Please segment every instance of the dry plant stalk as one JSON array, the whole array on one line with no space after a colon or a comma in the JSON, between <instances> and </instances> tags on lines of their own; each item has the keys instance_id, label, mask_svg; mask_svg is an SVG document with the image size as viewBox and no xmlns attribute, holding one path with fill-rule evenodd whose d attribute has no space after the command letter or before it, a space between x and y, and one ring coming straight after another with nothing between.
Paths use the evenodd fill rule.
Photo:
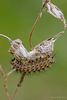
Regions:
<instances>
[{"instance_id":1,"label":"dry plant stalk","mask_svg":"<svg viewBox=\"0 0 67 100\"><path fill-rule=\"evenodd\" d=\"M5 75L5 74L0 64L0 70L4 80L4 86L5 92L7 99L8 100L14 100L14 98L16 95L25 77L26 73L28 73L42 70L48 67L50 67L51 63L52 65L54 61L53 60L54 55L53 57L52 54L54 50L54 44L57 38L64 33L64 31L59 33L58 34L43 41L39 44L33 48L32 49L31 38L32 34L35 27L42 14L42 12L45 6L47 8L47 12L48 12L53 15L53 16L62 20L64 24L64 27L66 27L66 23L63 13L54 5L49 1L51 0L43 0L43 5L38 16L36 21L31 31L29 39L31 51L29 53L23 45L21 40L19 39L13 40L13 41L8 37L2 34L0 34L0 36L5 37L10 43L11 47L10 47L8 52L12 54L15 57L12 60L12 65L13 70L12 70ZM19 82L16 88L16 89L13 94L11 98L10 97L8 91L7 82L8 76L10 76L14 71L18 71L23 72L23 73Z\"/></svg>"},{"instance_id":2,"label":"dry plant stalk","mask_svg":"<svg viewBox=\"0 0 67 100\"><path fill-rule=\"evenodd\" d=\"M7 79L10 74L13 74L11 73L15 71L15 69L14 69L7 73L7 74L6 76L1 66L0 64L0 70L4 80L4 86L5 92L7 99L7 100L11 100L10 99L8 91L7 83Z\"/></svg>"},{"instance_id":3,"label":"dry plant stalk","mask_svg":"<svg viewBox=\"0 0 67 100\"><path fill-rule=\"evenodd\" d=\"M42 12L45 6L50 0L45 0L45 2L44 2L42 7L36 20L30 33L29 41L31 50L33 49L32 46L31 41L31 37L34 29L39 20L42 15Z\"/></svg>"},{"instance_id":4,"label":"dry plant stalk","mask_svg":"<svg viewBox=\"0 0 67 100\"><path fill-rule=\"evenodd\" d=\"M11 98L12 99L10 99L8 91L7 82L8 75L9 76L15 71L17 70L15 69L14 69L7 73L7 74L6 76L1 66L0 64L0 70L4 80L4 86L5 92L7 99L8 100L14 100L15 95L17 94L18 90L22 83L24 79L26 73L23 73L21 78L18 84L16 89Z\"/></svg>"},{"instance_id":5,"label":"dry plant stalk","mask_svg":"<svg viewBox=\"0 0 67 100\"><path fill-rule=\"evenodd\" d=\"M26 74L27 73L23 73L19 82L14 93L13 94L11 98L11 100L13 100L18 91L18 90L22 83Z\"/></svg>"}]
</instances>

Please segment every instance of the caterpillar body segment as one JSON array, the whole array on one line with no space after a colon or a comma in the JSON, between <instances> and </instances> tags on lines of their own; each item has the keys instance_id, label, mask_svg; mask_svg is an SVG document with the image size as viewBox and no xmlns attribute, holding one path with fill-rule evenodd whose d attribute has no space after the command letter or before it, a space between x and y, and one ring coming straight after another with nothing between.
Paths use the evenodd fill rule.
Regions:
<instances>
[{"instance_id":1,"label":"caterpillar body segment","mask_svg":"<svg viewBox=\"0 0 67 100\"><path fill-rule=\"evenodd\" d=\"M41 58L41 56L38 60L38 58L34 60L26 61L24 61L22 62L14 58L13 58L11 63L13 67L11 67L17 70L15 71L25 72L25 73L29 72L27 73L34 72L44 70L46 68L50 67L54 62L54 57L52 55L48 55L44 58Z\"/></svg>"}]
</instances>

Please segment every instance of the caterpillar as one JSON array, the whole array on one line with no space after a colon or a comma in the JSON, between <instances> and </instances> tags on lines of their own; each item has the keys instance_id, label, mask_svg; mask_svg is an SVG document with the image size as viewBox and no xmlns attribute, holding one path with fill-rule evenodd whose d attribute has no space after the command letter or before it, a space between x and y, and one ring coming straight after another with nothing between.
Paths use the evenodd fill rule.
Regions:
<instances>
[{"instance_id":1,"label":"caterpillar","mask_svg":"<svg viewBox=\"0 0 67 100\"><path fill-rule=\"evenodd\" d=\"M39 57L41 58L37 58L34 60L24 61L22 62L18 60L15 58L12 59L11 63L13 67L11 68L16 69L16 71L25 72L25 73L29 72L27 73L34 72L44 70L46 68L50 67L54 62L54 56L50 55L47 55L47 56L43 58Z\"/></svg>"},{"instance_id":2,"label":"caterpillar","mask_svg":"<svg viewBox=\"0 0 67 100\"><path fill-rule=\"evenodd\" d=\"M11 70L6 76L2 69L0 65L0 70L4 79L4 83L5 93L7 97L8 100L10 100L9 94L8 93L7 78L10 74L16 70L16 71L23 72L23 73L15 91L11 98L11 100L14 100L14 98L17 92L23 81L26 74L27 73L35 72L43 70L45 70L45 69L50 67L54 62L54 56L52 54L54 50L54 44L58 37L64 33L64 31L59 33L58 34L51 37L43 41L37 45L33 48L32 47L31 40L32 34L35 28L36 24L37 24L39 19L41 18L42 12L45 6L47 10L47 12L48 12L54 16L55 17L61 19L62 22L63 20L64 26L65 27L67 27L66 21L62 12L60 12L62 11L58 9L58 7L51 3L50 0L43 0L43 4L39 14L36 20L34 25L33 26L32 30L31 30L29 39L30 47L31 51L28 52L26 48L24 46L21 40L20 39L12 40L8 37L6 35L0 34L0 36L5 37L9 41L11 46L10 47L8 51L10 53L15 57L11 60L11 62L13 70Z\"/></svg>"}]
</instances>

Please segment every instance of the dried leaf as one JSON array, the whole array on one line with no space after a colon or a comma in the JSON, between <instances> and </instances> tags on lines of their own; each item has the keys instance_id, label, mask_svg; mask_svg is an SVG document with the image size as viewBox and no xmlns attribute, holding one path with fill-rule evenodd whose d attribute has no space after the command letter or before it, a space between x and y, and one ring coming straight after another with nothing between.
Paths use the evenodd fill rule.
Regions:
<instances>
[{"instance_id":1,"label":"dried leaf","mask_svg":"<svg viewBox=\"0 0 67 100\"><path fill-rule=\"evenodd\" d=\"M66 21L62 12L59 8L50 2L49 2L46 4L47 12L51 14L55 17L59 19L62 19L60 20L64 23L64 27L67 27Z\"/></svg>"}]
</instances>

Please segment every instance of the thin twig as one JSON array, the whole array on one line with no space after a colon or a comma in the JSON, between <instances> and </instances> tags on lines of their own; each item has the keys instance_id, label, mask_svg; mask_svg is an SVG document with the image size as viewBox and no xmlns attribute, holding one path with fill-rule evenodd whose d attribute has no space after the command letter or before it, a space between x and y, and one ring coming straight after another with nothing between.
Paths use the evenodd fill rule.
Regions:
<instances>
[{"instance_id":1,"label":"thin twig","mask_svg":"<svg viewBox=\"0 0 67 100\"><path fill-rule=\"evenodd\" d=\"M4 80L4 86L5 92L7 99L7 100L11 100L10 99L8 92L7 83L7 78L0 64L0 70Z\"/></svg>"},{"instance_id":2,"label":"thin twig","mask_svg":"<svg viewBox=\"0 0 67 100\"><path fill-rule=\"evenodd\" d=\"M0 64L0 70L3 77L4 78L5 78L5 74Z\"/></svg>"},{"instance_id":3,"label":"thin twig","mask_svg":"<svg viewBox=\"0 0 67 100\"><path fill-rule=\"evenodd\" d=\"M18 84L18 87L20 87L23 81L26 74L25 71L22 75L20 80Z\"/></svg>"},{"instance_id":4,"label":"thin twig","mask_svg":"<svg viewBox=\"0 0 67 100\"><path fill-rule=\"evenodd\" d=\"M43 5L38 16L36 20L30 33L29 41L31 50L33 49L32 46L31 41L31 37L34 29L40 18L42 14L42 12L44 8L44 7L49 1L50 0L46 0Z\"/></svg>"},{"instance_id":5,"label":"thin twig","mask_svg":"<svg viewBox=\"0 0 67 100\"><path fill-rule=\"evenodd\" d=\"M14 98L16 95L20 87L17 86L16 89L11 98L11 100L14 100Z\"/></svg>"},{"instance_id":6,"label":"thin twig","mask_svg":"<svg viewBox=\"0 0 67 100\"><path fill-rule=\"evenodd\" d=\"M10 74L16 70L14 69L7 73L7 74L6 76L1 66L0 64L0 70L4 80L4 86L5 92L7 99L7 100L11 100L10 99L8 91L7 83L7 79Z\"/></svg>"},{"instance_id":7,"label":"thin twig","mask_svg":"<svg viewBox=\"0 0 67 100\"><path fill-rule=\"evenodd\" d=\"M11 70L10 72L8 72L6 76L7 76L7 77L15 71L17 70L15 69Z\"/></svg>"},{"instance_id":8,"label":"thin twig","mask_svg":"<svg viewBox=\"0 0 67 100\"><path fill-rule=\"evenodd\" d=\"M14 100L14 98L16 95L23 81L26 74L27 73L23 73L19 82L14 93L13 94L11 98L11 100Z\"/></svg>"},{"instance_id":9,"label":"thin twig","mask_svg":"<svg viewBox=\"0 0 67 100\"><path fill-rule=\"evenodd\" d=\"M10 99L8 91L7 82L7 77L5 75L4 81L4 85L5 93L7 97L7 100L11 100Z\"/></svg>"}]
</instances>

